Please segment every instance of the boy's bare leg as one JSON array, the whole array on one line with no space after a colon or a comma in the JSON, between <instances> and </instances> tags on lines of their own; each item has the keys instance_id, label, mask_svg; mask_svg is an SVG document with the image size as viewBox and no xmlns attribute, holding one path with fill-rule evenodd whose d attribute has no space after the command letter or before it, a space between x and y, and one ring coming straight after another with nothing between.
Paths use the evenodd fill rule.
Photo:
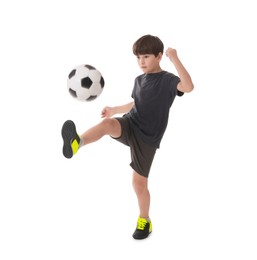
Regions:
<instances>
[{"instance_id":1,"label":"boy's bare leg","mask_svg":"<svg viewBox=\"0 0 257 260\"><path fill-rule=\"evenodd\" d=\"M137 196L140 213L137 223L137 227L132 236L133 236L134 239L143 239L149 236L149 235L152 231L152 223L149 217L150 201L150 194L148 188L148 178L145 177L140 175L136 172L134 170L133 175L133 186Z\"/></svg>"},{"instance_id":2,"label":"boy's bare leg","mask_svg":"<svg viewBox=\"0 0 257 260\"><path fill-rule=\"evenodd\" d=\"M94 142L98 140L105 135L109 135L115 138L120 137L121 133L121 126L118 120L113 118L105 118L102 122L91 128L84 133L80 136L77 134L76 127L73 121L69 120L65 121L62 127L62 131L61 132L63 140L63 155L67 158L72 158L74 154L76 154L79 148L86 144L88 144Z\"/></svg>"},{"instance_id":3,"label":"boy's bare leg","mask_svg":"<svg viewBox=\"0 0 257 260\"><path fill-rule=\"evenodd\" d=\"M80 137L83 141L84 145L97 141L105 135L109 135L115 138L117 138L121 136L121 126L118 120L113 118L107 118L105 119L104 119L98 124L89 129L80 136Z\"/></svg>"},{"instance_id":4,"label":"boy's bare leg","mask_svg":"<svg viewBox=\"0 0 257 260\"><path fill-rule=\"evenodd\" d=\"M136 172L134 170L133 175L133 187L135 191L137 197L140 213L140 217L145 219L149 218L150 200L150 194L148 188L148 178L144 177L140 175Z\"/></svg>"}]
</instances>

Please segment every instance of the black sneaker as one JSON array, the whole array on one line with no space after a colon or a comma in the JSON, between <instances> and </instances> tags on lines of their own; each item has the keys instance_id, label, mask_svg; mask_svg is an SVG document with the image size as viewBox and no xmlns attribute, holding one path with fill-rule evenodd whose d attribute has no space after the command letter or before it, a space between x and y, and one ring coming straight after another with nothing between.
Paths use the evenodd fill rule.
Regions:
<instances>
[{"instance_id":1,"label":"black sneaker","mask_svg":"<svg viewBox=\"0 0 257 260\"><path fill-rule=\"evenodd\" d=\"M70 158L78 151L80 140L80 138L76 131L76 127L73 121L69 120L67 120L63 125L62 130L61 132L64 144L63 145L63 154L66 158Z\"/></svg>"},{"instance_id":2,"label":"black sneaker","mask_svg":"<svg viewBox=\"0 0 257 260\"><path fill-rule=\"evenodd\" d=\"M147 238L152 231L152 224L151 220L150 223L147 219L139 217L137 223L137 227L134 233L133 234L133 238L136 239L143 239Z\"/></svg>"}]
</instances>

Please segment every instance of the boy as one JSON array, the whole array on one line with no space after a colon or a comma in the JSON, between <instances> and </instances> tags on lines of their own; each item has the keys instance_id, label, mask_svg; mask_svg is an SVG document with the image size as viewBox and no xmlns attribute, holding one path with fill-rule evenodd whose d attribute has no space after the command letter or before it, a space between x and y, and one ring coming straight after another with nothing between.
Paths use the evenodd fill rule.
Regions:
<instances>
[{"instance_id":1,"label":"boy","mask_svg":"<svg viewBox=\"0 0 257 260\"><path fill-rule=\"evenodd\" d=\"M102 122L91 128L79 136L76 131L75 125L71 120L67 120L63 125L62 130L62 135L64 143L63 148L63 153L66 158L70 158L83 146L96 141L106 135L108 135L120 142L130 147L131 155L131 161L130 165L133 170L133 187L137 197L139 208L139 215L135 232L133 234L133 239L144 239L152 232L152 224L149 217L150 199L150 194L148 188L148 177L153 159L156 151L159 147L168 122L169 110L176 96L181 96L186 92L192 91L194 87L190 75L184 67L178 57L175 49L168 48L165 53L177 70L178 76L161 69L160 64L163 55L164 47L163 43L158 37L150 35L144 35L135 42L133 46L133 52L137 59L138 65L144 73L135 79L134 88L132 94L134 101L124 105L113 107L105 107L102 111ZM112 117L116 114L125 114L121 117Z\"/></svg>"}]
</instances>

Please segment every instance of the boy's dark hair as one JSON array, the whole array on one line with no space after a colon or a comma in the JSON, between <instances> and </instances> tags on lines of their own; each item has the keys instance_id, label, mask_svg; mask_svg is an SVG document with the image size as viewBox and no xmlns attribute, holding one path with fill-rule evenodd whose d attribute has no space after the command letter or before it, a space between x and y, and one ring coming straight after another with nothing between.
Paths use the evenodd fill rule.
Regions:
<instances>
[{"instance_id":1,"label":"boy's dark hair","mask_svg":"<svg viewBox=\"0 0 257 260\"><path fill-rule=\"evenodd\" d=\"M149 35L145 35L138 39L133 45L133 51L134 55L135 55L154 54L156 58L160 52L163 54L164 48L164 46L162 42L158 37L154 36L147 34Z\"/></svg>"}]
</instances>

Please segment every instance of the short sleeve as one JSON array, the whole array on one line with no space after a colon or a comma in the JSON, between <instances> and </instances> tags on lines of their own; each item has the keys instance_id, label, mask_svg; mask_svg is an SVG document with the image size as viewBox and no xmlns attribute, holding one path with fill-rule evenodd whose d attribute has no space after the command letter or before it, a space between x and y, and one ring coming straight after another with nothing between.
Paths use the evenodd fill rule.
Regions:
<instances>
[{"instance_id":1,"label":"short sleeve","mask_svg":"<svg viewBox=\"0 0 257 260\"><path fill-rule=\"evenodd\" d=\"M180 97L184 95L184 92L179 91L177 88L177 87L180 82L180 78L176 76L175 75L176 81L176 95Z\"/></svg>"},{"instance_id":2,"label":"short sleeve","mask_svg":"<svg viewBox=\"0 0 257 260\"><path fill-rule=\"evenodd\" d=\"M177 76L173 74L170 75L172 75L171 80L171 84L173 87L173 91L174 95L178 96L180 97L184 95L184 92L179 91L177 88L178 85L180 81L180 78ZM175 90L175 94L174 92Z\"/></svg>"},{"instance_id":3,"label":"short sleeve","mask_svg":"<svg viewBox=\"0 0 257 260\"><path fill-rule=\"evenodd\" d=\"M182 92L177 89L177 96L181 97L182 96L184 95L184 92Z\"/></svg>"}]
</instances>

